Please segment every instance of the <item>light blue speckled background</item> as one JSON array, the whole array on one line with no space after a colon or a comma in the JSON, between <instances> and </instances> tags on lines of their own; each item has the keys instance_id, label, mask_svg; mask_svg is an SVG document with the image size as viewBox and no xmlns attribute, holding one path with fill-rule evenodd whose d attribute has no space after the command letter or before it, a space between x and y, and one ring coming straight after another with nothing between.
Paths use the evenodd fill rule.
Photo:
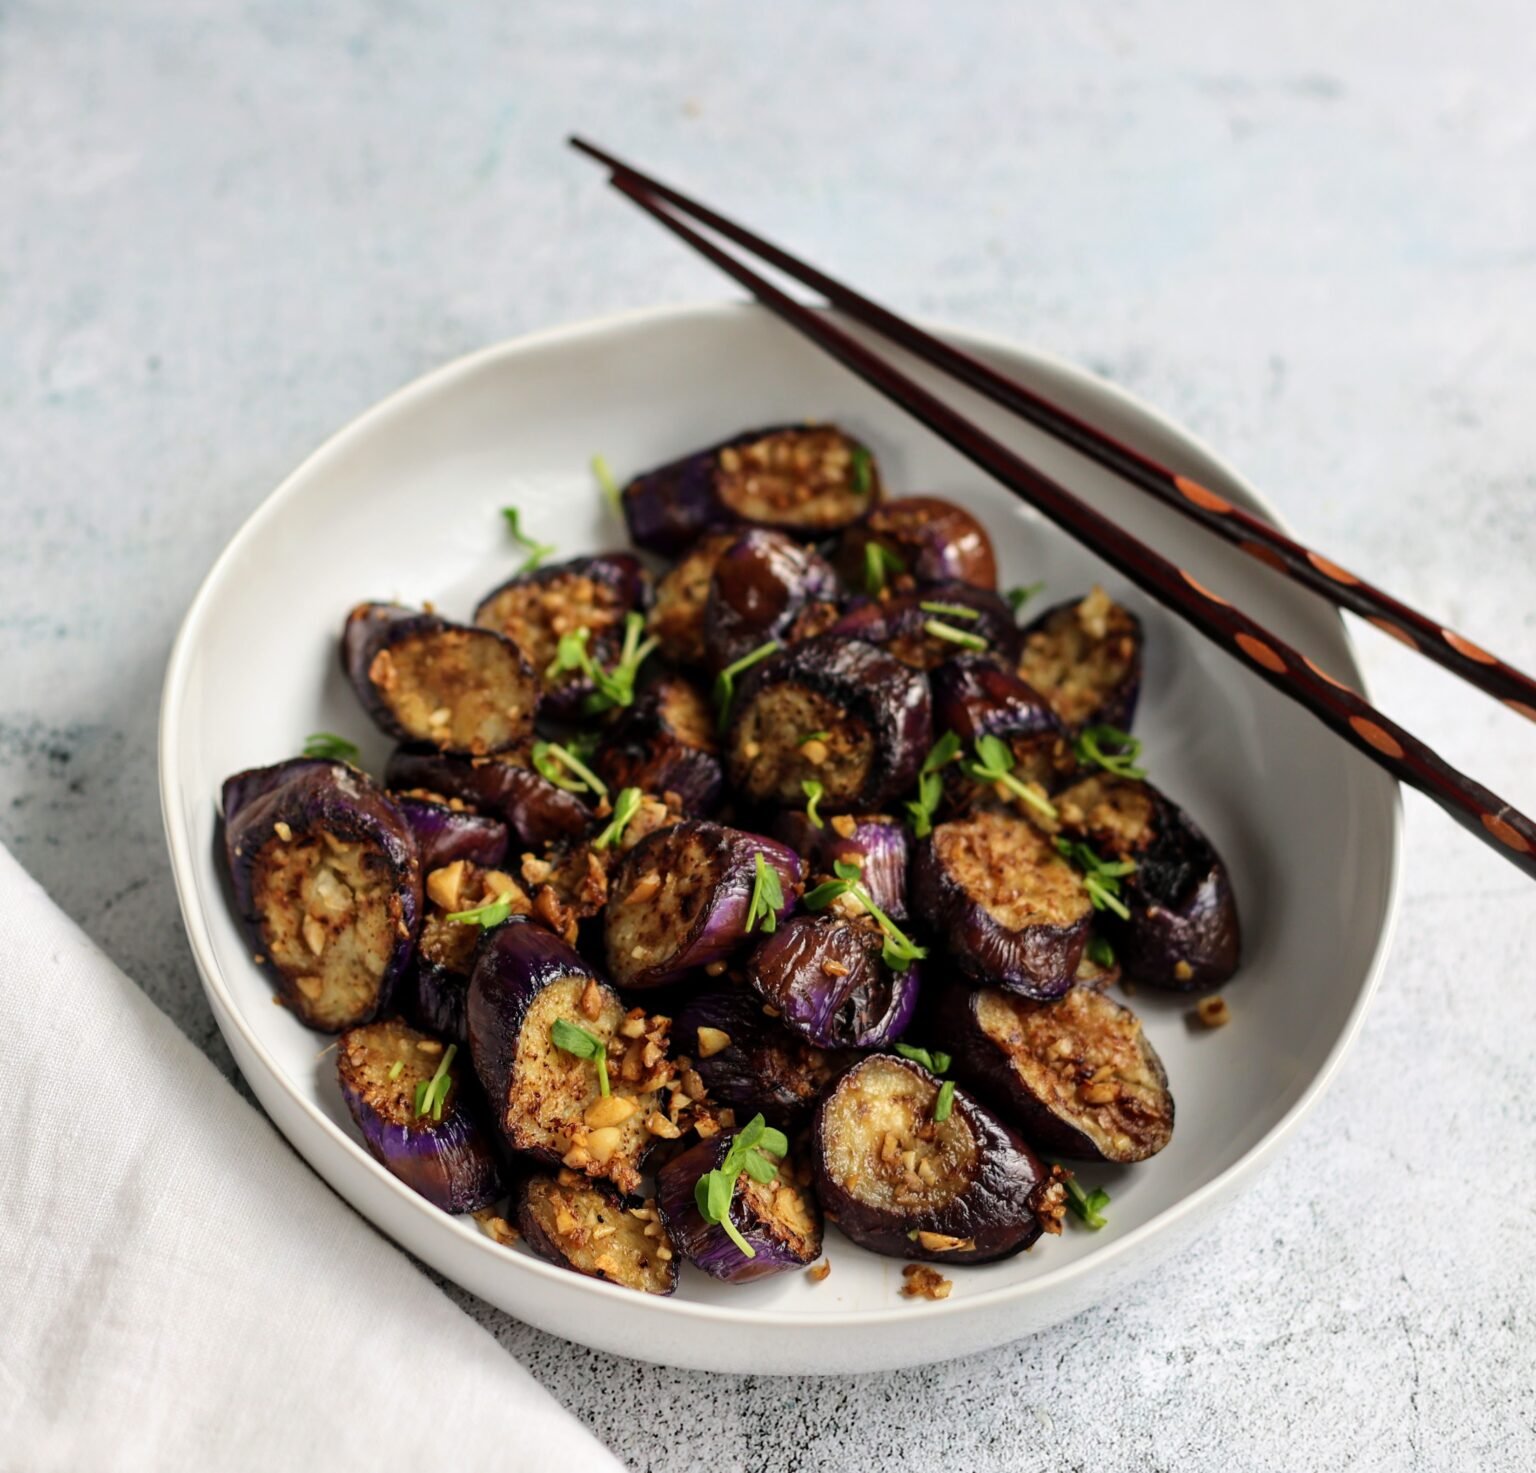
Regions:
<instances>
[{"instance_id":1,"label":"light blue speckled background","mask_svg":"<svg viewBox=\"0 0 1536 1473\"><path fill-rule=\"evenodd\" d=\"M1524 665L1536 668L1532 537L1536 507L1536 38L1528 5L1485 3L1097 4L475 4L0 0L0 838L227 1071L180 932L160 836L153 766L155 699L172 632L204 568L251 508L318 440L389 390L444 359L508 334L634 304L721 296L722 283L608 195L559 140L576 126L736 211L905 308L1024 338L1087 363L1186 421L1272 492L1313 541ZM1410 797L1405 910L1391 970L1360 1046L1283 1161L1186 1256L1095 1314L1013 1348L922 1372L805 1382L731 1381L649 1369L585 1352L468 1305L636 1470L1135 1469L1528 1469L1536 1465L1536 987L1536 904L1527 882ZM1362 647L1382 705L1519 805L1536 806L1532 728L1369 632Z\"/></svg>"}]
</instances>

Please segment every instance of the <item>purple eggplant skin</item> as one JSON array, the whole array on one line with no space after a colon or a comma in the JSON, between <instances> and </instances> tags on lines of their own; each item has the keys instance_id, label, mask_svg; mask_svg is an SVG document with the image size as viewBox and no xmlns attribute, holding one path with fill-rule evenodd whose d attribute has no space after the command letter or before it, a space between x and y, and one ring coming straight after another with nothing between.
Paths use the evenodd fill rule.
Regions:
<instances>
[{"instance_id":1,"label":"purple eggplant skin","mask_svg":"<svg viewBox=\"0 0 1536 1473\"><path fill-rule=\"evenodd\" d=\"M453 624L437 615L382 602L357 605L346 619L341 646L343 667L365 710L383 732L401 742L427 742L444 751L477 756L509 749L531 737L539 703L539 681L520 648L492 631ZM437 726L429 717L443 711L450 713L447 721Z\"/></svg>"},{"instance_id":2,"label":"purple eggplant skin","mask_svg":"<svg viewBox=\"0 0 1536 1473\"><path fill-rule=\"evenodd\" d=\"M972 652L964 645L931 630L937 625L986 642L986 650L974 652L1011 665L1018 656L1021 637L1008 604L997 593L956 581L854 602L832 627L832 633L878 645L917 670L931 671ZM955 608L967 610L968 614L954 613Z\"/></svg>"},{"instance_id":3,"label":"purple eggplant skin","mask_svg":"<svg viewBox=\"0 0 1536 1473\"><path fill-rule=\"evenodd\" d=\"M979 738L990 736L1003 740L1014 756L1014 774L1027 782L1037 782L1048 792L1053 791L1077 771L1077 761L1067 731L1048 701L1010 670L981 655L962 655L930 672L935 728L955 732L968 756ZM977 786L955 766L945 775L957 788L973 789Z\"/></svg>"},{"instance_id":4,"label":"purple eggplant skin","mask_svg":"<svg viewBox=\"0 0 1536 1473\"><path fill-rule=\"evenodd\" d=\"M1064 1206L1062 1185L1019 1135L961 1087L954 1090L951 1112L942 1124L932 1120L941 1081L919 1065L891 1055L875 1053L850 1069L822 1096L812 1126L816 1192L825 1213L856 1244L886 1256L952 1264L981 1263L1005 1258L1031 1246L1043 1231L1058 1232ZM901 1159L906 1150L915 1150L931 1165L933 1180L924 1182ZM896 1135L895 1151L885 1140Z\"/></svg>"},{"instance_id":5,"label":"purple eggplant skin","mask_svg":"<svg viewBox=\"0 0 1536 1473\"><path fill-rule=\"evenodd\" d=\"M583 627L588 629L587 653L605 670L618 660L624 638L626 619L631 612L644 612L650 597L650 575L636 557L627 552L611 552L572 559L517 575L488 593L475 610L475 624L503 635L520 648L543 684L541 715L557 720L580 718L585 700L595 690L592 679L576 669L549 675L549 668L556 656L561 634Z\"/></svg>"},{"instance_id":6,"label":"purple eggplant skin","mask_svg":"<svg viewBox=\"0 0 1536 1473\"><path fill-rule=\"evenodd\" d=\"M392 790L427 789L461 801L504 822L517 842L526 846L541 846L583 836L595 826L593 812L577 796L556 786L531 767L521 752L478 758L464 758L441 753L430 747L404 745L392 752L385 769L385 784Z\"/></svg>"},{"instance_id":7,"label":"purple eggplant skin","mask_svg":"<svg viewBox=\"0 0 1536 1473\"><path fill-rule=\"evenodd\" d=\"M595 770L615 792L630 786L655 795L676 794L679 812L691 817L708 817L719 808L724 788L724 776L714 729L714 716L703 691L687 677L672 671L648 682L605 734L594 761Z\"/></svg>"},{"instance_id":8,"label":"purple eggplant skin","mask_svg":"<svg viewBox=\"0 0 1536 1473\"><path fill-rule=\"evenodd\" d=\"M914 912L947 941L951 959L970 976L1039 1001L1063 995L1071 986L1092 928L1094 911L1078 872L1057 853L1052 843L1030 821L1008 812L984 810L939 825L917 845L912 863L911 894Z\"/></svg>"},{"instance_id":9,"label":"purple eggplant skin","mask_svg":"<svg viewBox=\"0 0 1536 1473\"><path fill-rule=\"evenodd\" d=\"M931 988L924 1004L923 1039L952 1055L954 1075L1041 1150L1055 1157L1127 1164L1151 1158L1170 1142L1174 1123L1174 1105L1163 1064L1131 1010L1098 991L1079 985L1054 1002L1036 1003L953 976ZM1085 1097L1111 1080L1117 1088L1113 1099L1096 1102Z\"/></svg>"},{"instance_id":10,"label":"purple eggplant skin","mask_svg":"<svg viewBox=\"0 0 1536 1473\"><path fill-rule=\"evenodd\" d=\"M921 976L916 962L900 973L887 966L880 956L884 938L874 924L825 913L794 916L760 943L744 964L747 982L765 1002L779 1010L784 1025L822 1048L883 1049L901 1037L911 1022L920 994ZM831 963L837 975L829 974L825 965Z\"/></svg>"},{"instance_id":11,"label":"purple eggplant skin","mask_svg":"<svg viewBox=\"0 0 1536 1473\"><path fill-rule=\"evenodd\" d=\"M449 1067L450 1088L439 1120L432 1114L417 1116L414 1104L416 1085L435 1076L444 1052L442 1043L399 1022L382 1022L351 1029L338 1040L338 1076L342 1094L371 1154L394 1175L439 1209L452 1214L472 1212L495 1201L504 1191L492 1138L479 1117L473 1084L454 1061ZM405 1066L391 1079L388 1074L397 1060Z\"/></svg>"},{"instance_id":12,"label":"purple eggplant skin","mask_svg":"<svg viewBox=\"0 0 1536 1473\"><path fill-rule=\"evenodd\" d=\"M423 874L463 859L485 868L498 868L506 858L510 839L506 824L495 818L477 813L461 804L457 807L439 796L419 791L391 795L416 837Z\"/></svg>"},{"instance_id":13,"label":"purple eggplant skin","mask_svg":"<svg viewBox=\"0 0 1536 1473\"><path fill-rule=\"evenodd\" d=\"M901 561L902 572L917 583L961 583L985 590L997 589L997 568L991 540L983 525L966 510L943 498L921 495L891 498L873 509L841 535L833 560L849 587L865 592L869 545L874 542Z\"/></svg>"},{"instance_id":14,"label":"purple eggplant skin","mask_svg":"<svg viewBox=\"0 0 1536 1473\"><path fill-rule=\"evenodd\" d=\"M713 1104L734 1109L739 1121L761 1112L770 1124L791 1130L805 1121L823 1088L860 1057L854 1050L822 1049L765 1012L761 999L747 987L729 985L694 994L677 1015L672 1032L675 1048L691 1057Z\"/></svg>"},{"instance_id":15,"label":"purple eggplant skin","mask_svg":"<svg viewBox=\"0 0 1536 1473\"><path fill-rule=\"evenodd\" d=\"M783 641L803 611L812 603L837 600L840 590L837 575L823 557L782 532L757 527L743 532L720 556L714 566L704 614L705 663L716 672L772 640Z\"/></svg>"},{"instance_id":16,"label":"purple eggplant skin","mask_svg":"<svg viewBox=\"0 0 1536 1473\"><path fill-rule=\"evenodd\" d=\"M1143 671L1143 629L1138 617L1111 600L1097 587L1087 597L1063 602L1045 610L1024 629L1017 673L1052 704L1071 733L1101 723L1130 731L1139 696Z\"/></svg>"},{"instance_id":17,"label":"purple eggplant skin","mask_svg":"<svg viewBox=\"0 0 1536 1473\"><path fill-rule=\"evenodd\" d=\"M913 785L934 738L928 683L923 674L871 644L830 634L807 641L753 666L738 683L731 709L725 766L731 789L749 801L788 807L805 805L804 781L819 781L823 789L821 813L876 810L904 796ZM815 746L806 739L820 732Z\"/></svg>"},{"instance_id":18,"label":"purple eggplant skin","mask_svg":"<svg viewBox=\"0 0 1536 1473\"><path fill-rule=\"evenodd\" d=\"M1179 992L1209 991L1232 979L1241 961L1241 926L1229 873L1215 848L1186 812L1147 782L1098 774L1073 785L1060 795L1064 830L1089 844L1102 858L1134 860L1138 869L1121 881L1121 898L1132 914L1129 922L1108 914L1100 919L1126 975L1136 981Z\"/></svg>"},{"instance_id":19,"label":"purple eggplant skin","mask_svg":"<svg viewBox=\"0 0 1536 1473\"><path fill-rule=\"evenodd\" d=\"M833 533L855 521L882 498L879 468L867 448L834 426L801 424L749 430L635 478L622 490L621 503L632 541L645 550L672 557L709 530L738 523L765 526L812 539Z\"/></svg>"},{"instance_id":20,"label":"purple eggplant skin","mask_svg":"<svg viewBox=\"0 0 1536 1473\"><path fill-rule=\"evenodd\" d=\"M731 956L751 940L747 927L759 856L778 874L783 903L773 911L777 924L795 908L802 888L802 870L798 855L773 839L702 820L688 820L649 835L625 854L610 878L610 900L603 917L607 971L617 985L635 990L663 986Z\"/></svg>"},{"instance_id":21,"label":"purple eggplant skin","mask_svg":"<svg viewBox=\"0 0 1536 1473\"><path fill-rule=\"evenodd\" d=\"M807 874L832 875L837 862L859 864L863 887L880 909L897 922L906 919L909 854L908 829L888 814L840 815L822 819L818 827L802 809L778 811L770 824L773 836L788 844L804 859Z\"/></svg>"},{"instance_id":22,"label":"purple eggplant skin","mask_svg":"<svg viewBox=\"0 0 1536 1473\"><path fill-rule=\"evenodd\" d=\"M273 970L282 1002L308 1025L335 1033L370 1020L385 1008L410 965L422 914L422 876L415 837L399 808L368 775L342 762L304 758L235 774L223 786L224 849L237 915L258 966ZM329 945L344 930L360 943L354 951ZM368 893L365 908L355 902L360 885ZM318 953L311 941L323 940Z\"/></svg>"},{"instance_id":23,"label":"purple eggplant skin","mask_svg":"<svg viewBox=\"0 0 1536 1473\"><path fill-rule=\"evenodd\" d=\"M523 1240L534 1253L569 1270L641 1292L665 1296L676 1289L679 1260L656 1217L654 1205L635 1195L621 1195L606 1184L563 1170L555 1175L533 1172L521 1176L513 1194L513 1212ZM561 1231L561 1214L573 1225ZM607 1229L600 1238L593 1233L596 1228Z\"/></svg>"},{"instance_id":24,"label":"purple eggplant skin","mask_svg":"<svg viewBox=\"0 0 1536 1473\"><path fill-rule=\"evenodd\" d=\"M701 1271L726 1282L740 1284L811 1264L820 1256L822 1237L821 1215L813 1198L791 1182L783 1169L775 1182L758 1183L745 1173L739 1178L729 1209L732 1223L756 1252L752 1258L742 1253L719 1223L707 1223L698 1210L695 1194L698 1180L723 1164L732 1137L723 1133L695 1145L662 1167L656 1176L657 1206L678 1250Z\"/></svg>"}]
</instances>

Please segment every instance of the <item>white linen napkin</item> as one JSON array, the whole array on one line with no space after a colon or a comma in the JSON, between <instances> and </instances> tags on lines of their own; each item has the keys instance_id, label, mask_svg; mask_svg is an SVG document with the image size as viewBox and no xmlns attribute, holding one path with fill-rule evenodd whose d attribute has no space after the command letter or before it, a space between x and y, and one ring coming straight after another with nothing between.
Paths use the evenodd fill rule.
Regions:
<instances>
[{"instance_id":1,"label":"white linen napkin","mask_svg":"<svg viewBox=\"0 0 1536 1473\"><path fill-rule=\"evenodd\" d=\"M621 1466L505 1352L319 1180L204 1058L0 846L0 1464L9 1469L282 1470L333 1467L619 1470Z\"/></svg>"}]
</instances>

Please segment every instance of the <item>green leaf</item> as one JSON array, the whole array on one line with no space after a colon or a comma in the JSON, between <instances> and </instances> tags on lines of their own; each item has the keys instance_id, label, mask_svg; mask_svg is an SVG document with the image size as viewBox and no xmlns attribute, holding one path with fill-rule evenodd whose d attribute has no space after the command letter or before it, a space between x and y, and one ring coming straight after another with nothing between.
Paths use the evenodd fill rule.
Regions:
<instances>
[{"instance_id":1,"label":"green leaf","mask_svg":"<svg viewBox=\"0 0 1536 1473\"><path fill-rule=\"evenodd\" d=\"M1064 1183L1067 1196L1067 1204L1076 1216L1089 1228L1096 1231L1104 1227L1108 1220L1102 1216L1103 1209L1111 1200L1109 1194L1101 1188L1089 1193L1084 1191L1073 1176L1067 1175Z\"/></svg>"},{"instance_id":2,"label":"green leaf","mask_svg":"<svg viewBox=\"0 0 1536 1473\"><path fill-rule=\"evenodd\" d=\"M508 894L475 909L449 913L445 918L452 922L477 925L488 930L505 922L511 913L512 896Z\"/></svg>"},{"instance_id":3,"label":"green leaf","mask_svg":"<svg viewBox=\"0 0 1536 1473\"><path fill-rule=\"evenodd\" d=\"M1089 898L1095 909L1108 910L1125 920L1130 920L1130 911L1119 898L1119 880L1137 871L1136 862L1129 860L1105 861L1085 842L1058 837L1053 842L1061 856L1080 870Z\"/></svg>"},{"instance_id":4,"label":"green leaf","mask_svg":"<svg viewBox=\"0 0 1536 1473\"><path fill-rule=\"evenodd\" d=\"M833 864L833 872L838 879L857 884L862 878L862 867L858 864L848 860L835 860Z\"/></svg>"},{"instance_id":5,"label":"green leaf","mask_svg":"<svg viewBox=\"0 0 1536 1473\"><path fill-rule=\"evenodd\" d=\"M763 933L772 933L777 929L778 912L785 906L779 872L766 861L760 850L755 856L755 873L746 922L746 930L749 934L760 924Z\"/></svg>"},{"instance_id":6,"label":"green leaf","mask_svg":"<svg viewBox=\"0 0 1536 1473\"><path fill-rule=\"evenodd\" d=\"M755 1181L765 1184L774 1180L777 1175L777 1167L757 1151L748 1151L745 1160L745 1170Z\"/></svg>"},{"instance_id":7,"label":"green leaf","mask_svg":"<svg viewBox=\"0 0 1536 1473\"><path fill-rule=\"evenodd\" d=\"M519 567L517 571L523 573L536 570L548 556L556 551L556 545L540 543L526 536L521 529L519 509L514 507L503 507L502 512L507 522L513 541L519 546L529 550L529 555Z\"/></svg>"},{"instance_id":8,"label":"green leaf","mask_svg":"<svg viewBox=\"0 0 1536 1473\"><path fill-rule=\"evenodd\" d=\"M551 1029L551 1038L556 1048L582 1059L594 1059L598 1054L606 1051L603 1042L594 1034L574 1023L562 1018L555 1021Z\"/></svg>"},{"instance_id":9,"label":"green leaf","mask_svg":"<svg viewBox=\"0 0 1536 1473\"><path fill-rule=\"evenodd\" d=\"M1012 609L1015 614L1046 586L1044 580L1029 585L1016 586L1008 590L1006 597Z\"/></svg>"},{"instance_id":10,"label":"green leaf","mask_svg":"<svg viewBox=\"0 0 1536 1473\"><path fill-rule=\"evenodd\" d=\"M620 488L606 458L601 454L594 454L591 458L591 469L605 499L614 513L621 513L622 501Z\"/></svg>"},{"instance_id":11,"label":"green leaf","mask_svg":"<svg viewBox=\"0 0 1536 1473\"><path fill-rule=\"evenodd\" d=\"M1146 770L1134 764L1142 749L1141 741L1122 729L1106 724L1099 724L1084 728L1075 742L1075 754L1081 762L1094 764L1115 776L1135 780L1146 778Z\"/></svg>"},{"instance_id":12,"label":"green leaf","mask_svg":"<svg viewBox=\"0 0 1536 1473\"><path fill-rule=\"evenodd\" d=\"M306 739L302 751L303 757L342 761L354 767L360 767L361 752L357 745L335 734L324 732L311 733Z\"/></svg>"},{"instance_id":13,"label":"green leaf","mask_svg":"<svg viewBox=\"0 0 1536 1473\"><path fill-rule=\"evenodd\" d=\"M1109 941L1095 932L1090 938L1085 949L1085 954L1094 965L1106 969L1112 968L1116 963L1115 953Z\"/></svg>"},{"instance_id":14,"label":"green leaf","mask_svg":"<svg viewBox=\"0 0 1536 1473\"><path fill-rule=\"evenodd\" d=\"M854 492L860 496L867 495L872 487L873 479L872 456L870 451L862 445L856 445L852 448L849 472L849 483Z\"/></svg>"},{"instance_id":15,"label":"green leaf","mask_svg":"<svg viewBox=\"0 0 1536 1473\"><path fill-rule=\"evenodd\" d=\"M824 795L824 787L820 782L806 778L801 783L802 790L808 800L806 811L807 818L815 828L820 829L824 826L817 812L817 806Z\"/></svg>"},{"instance_id":16,"label":"green leaf","mask_svg":"<svg viewBox=\"0 0 1536 1473\"><path fill-rule=\"evenodd\" d=\"M798 739L797 746L802 747L812 741L820 741L824 742L830 740L832 736L832 732L828 730L818 730L806 734Z\"/></svg>"},{"instance_id":17,"label":"green leaf","mask_svg":"<svg viewBox=\"0 0 1536 1473\"><path fill-rule=\"evenodd\" d=\"M1058 816L1056 808L1041 794L1018 778L1012 771L1015 761L1012 751L999 737L984 734L975 741L976 760L971 762L965 770L975 780L992 783L1000 783L1010 792L1047 817L1053 819Z\"/></svg>"},{"instance_id":18,"label":"green leaf","mask_svg":"<svg viewBox=\"0 0 1536 1473\"><path fill-rule=\"evenodd\" d=\"M982 614L977 610L965 605L935 601L921 601L919 605L920 610L933 614L959 619L968 622L978 621Z\"/></svg>"},{"instance_id":19,"label":"green leaf","mask_svg":"<svg viewBox=\"0 0 1536 1473\"><path fill-rule=\"evenodd\" d=\"M430 1080L418 1083L415 1100L415 1112L418 1117L431 1113L435 1119L441 1120L444 1104L452 1082L449 1070L458 1050L457 1044L449 1044L445 1050L436 1071Z\"/></svg>"},{"instance_id":20,"label":"green leaf","mask_svg":"<svg viewBox=\"0 0 1536 1473\"><path fill-rule=\"evenodd\" d=\"M392 1065L388 1075L389 1081L394 1081L398 1079L404 1068L404 1060L396 1060Z\"/></svg>"},{"instance_id":21,"label":"green leaf","mask_svg":"<svg viewBox=\"0 0 1536 1473\"><path fill-rule=\"evenodd\" d=\"M823 910L837 898L848 893L853 888L851 882L840 880L828 880L806 892L802 898L802 902L808 911L817 912Z\"/></svg>"},{"instance_id":22,"label":"green leaf","mask_svg":"<svg viewBox=\"0 0 1536 1473\"><path fill-rule=\"evenodd\" d=\"M955 1083L951 1080L944 1080L939 1089L934 1108L933 1119L936 1123L942 1123L948 1119L952 1111L955 1088Z\"/></svg>"},{"instance_id":23,"label":"green leaf","mask_svg":"<svg viewBox=\"0 0 1536 1473\"><path fill-rule=\"evenodd\" d=\"M898 1055L920 1065L931 1072L939 1073L934 1057L929 1050L898 1042L894 1046Z\"/></svg>"},{"instance_id":24,"label":"green leaf","mask_svg":"<svg viewBox=\"0 0 1536 1473\"><path fill-rule=\"evenodd\" d=\"M778 651L782 647L777 640L769 640L722 670L716 679L713 694L718 714L719 730L725 729L734 695L735 681L739 675Z\"/></svg>"},{"instance_id":25,"label":"green leaf","mask_svg":"<svg viewBox=\"0 0 1536 1473\"><path fill-rule=\"evenodd\" d=\"M612 820L592 842L592 849L601 851L620 841L625 828L641 807L643 796L641 789L634 787L627 787L621 790L615 802Z\"/></svg>"},{"instance_id":26,"label":"green leaf","mask_svg":"<svg viewBox=\"0 0 1536 1473\"><path fill-rule=\"evenodd\" d=\"M577 792L589 791L600 798L607 797L607 785L577 756L562 745L545 741L534 742L531 756L535 769L548 780L566 791Z\"/></svg>"},{"instance_id":27,"label":"green leaf","mask_svg":"<svg viewBox=\"0 0 1536 1473\"><path fill-rule=\"evenodd\" d=\"M888 577L905 572L906 568L905 562L895 553L877 541L871 540L865 544L864 554L865 572L865 591L871 597L876 597L885 589Z\"/></svg>"},{"instance_id":28,"label":"green leaf","mask_svg":"<svg viewBox=\"0 0 1536 1473\"><path fill-rule=\"evenodd\" d=\"M988 641L973 632L960 629L938 619L931 617L924 621L923 628L929 635L974 651L985 651L988 647Z\"/></svg>"},{"instance_id":29,"label":"green leaf","mask_svg":"<svg viewBox=\"0 0 1536 1473\"><path fill-rule=\"evenodd\" d=\"M762 1150L781 1158L787 1155L789 1147L787 1136L780 1130L770 1127L765 1127L758 1142L758 1147Z\"/></svg>"}]
</instances>

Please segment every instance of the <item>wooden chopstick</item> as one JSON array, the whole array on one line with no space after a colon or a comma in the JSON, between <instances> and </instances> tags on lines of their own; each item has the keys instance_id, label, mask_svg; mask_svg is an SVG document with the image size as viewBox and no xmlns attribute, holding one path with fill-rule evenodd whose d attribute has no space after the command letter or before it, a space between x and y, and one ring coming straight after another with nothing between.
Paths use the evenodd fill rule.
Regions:
<instances>
[{"instance_id":1,"label":"wooden chopstick","mask_svg":"<svg viewBox=\"0 0 1536 1473\"><path fill-rule=\"evenodd\" d=\"M1224 498L1220 494L1148 457L958 348L944 342L724 216L577 137L572 146L623 175L822 294L833 305L1191 519L1259 561L1282 572L1339 607L1345 608L1536 722L1536 681L1464 636L1444 626Z\"/></svg>"},{"instance_id":2,"label":"wooden chopstick","mask_svg":"<svg viewBox=\"0 0 1536 1473\"><path fill-rule=\"evenodd\" d=\"M759 301L1030 504L1277 689L1298 703L1389 773L1430 796L1457 821L1532 877L1536 877L1536 827L1528 817L1444 761L1435 752L1241 611L1085 503L831 322L827 316L795 300L673 214L627 171L619 171L609 181L643 210L747 288Z\"/></svg>"}]
</instances>

